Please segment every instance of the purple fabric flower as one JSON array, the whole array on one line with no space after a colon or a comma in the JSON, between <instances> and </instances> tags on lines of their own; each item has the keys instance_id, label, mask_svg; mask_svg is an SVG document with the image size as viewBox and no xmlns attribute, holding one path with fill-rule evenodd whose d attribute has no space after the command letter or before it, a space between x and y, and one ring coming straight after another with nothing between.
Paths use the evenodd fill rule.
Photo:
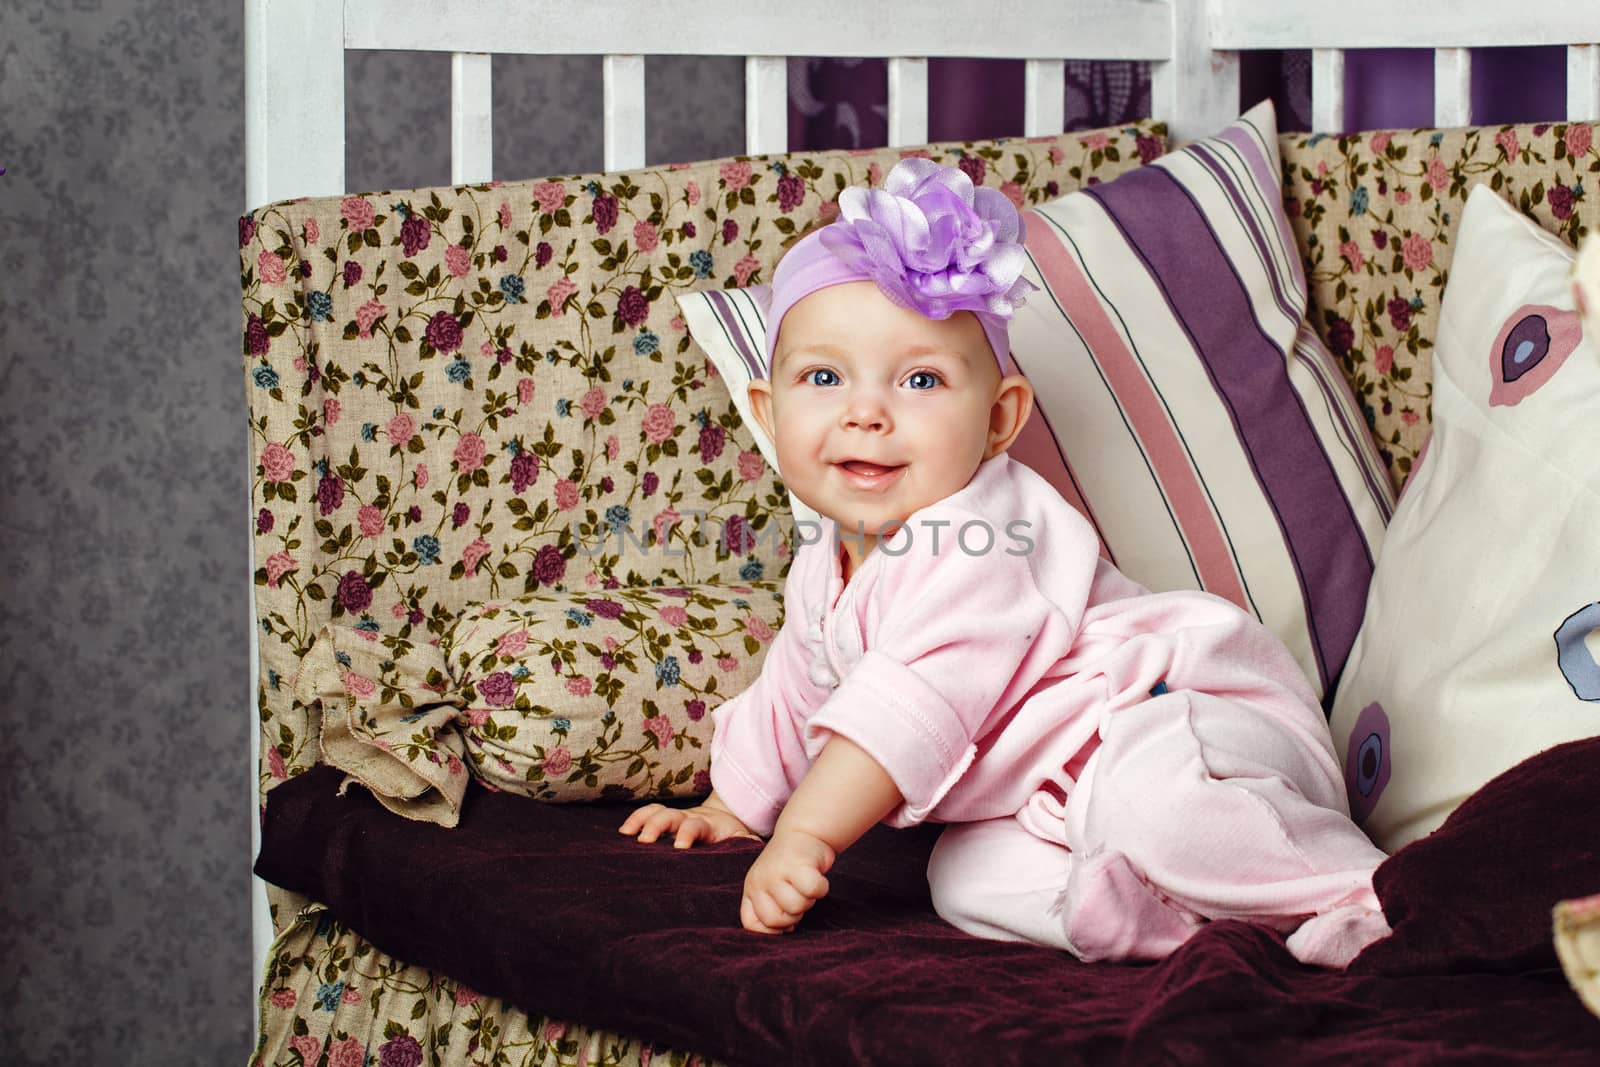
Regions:
<instances>
[{"instance_id":1,"label":"purple fabric flower","mask_svg":"<svg viewBox=\"0 0 1600 1067\"><path fill-rule=\"evenodd\" d=\"M343 269L343 280L346 288L352 287L359 283L363 275L363 268L359 262L352 260L346 260Z\"/></svg>"},{"instance_id":2,"label":"purple fabric flower","mask_svg":"<svg viewBox=\"0 0 1600 1067\"><path fill-rule=\"evenodd\" d=\"M429 342L438 352L446 354L460 348L463 338L462 328L451 312L441 309L432 316L426 329L426 335Z\"/></svg>"},{"instance_id":3,"label":"purple fabric flower","mask_svg":"<svg viewBox=\"0 0 1600 1067\"><path fill-rule=\"evenodd\" d=\"M1387 303L1387 310L1392 324L1397 331L1404 333L1409 329L1412 315L1412 309L1408 301L1396 296Z\"/></svg>"},{"instance_id":4,"label":"purple fabric flower","mask_svg":"<svg viewBox=\"0 0 1600 1067\"><path fill-rule=\"evenodd\" d=\"M681 224L680 230L681 236L686 239L694 238L697 234L697 229L692 221L686 221Z\"/></svg>"},{"instance_id":5,"label":"purple fabric flower","mask_svg":"<svg viewBox=\"0 0 1600 1067\"><path fill-rule=\"evenodd\" d=\"M687 702L685 706L685 711L688 718L692 721L700 721L703 717L705 713L706 705L704 701L698 699L694 699Z\"/></svg>"},{"instance_id":6,"label":"purple fabric flower","mask_svg":"<svg viewBox=\"0 0 1600 1067\"><path fill-rule=\"evenodd\" d=\"M270 340L262 320L258 315L250 314L245 333L246 349L251 356L261 356L266 354L270 347Z\"/></svg>"},{"instance_id":7,"label":"purple fabric flower","mask_svg":"<svg viewBox=\"0 0 1600 1067\"><path fill-rule=\"evenodd\" d=\"M627 326L632 327L642 324L648 316L649 310L648 300L637 286L627 286L623 291L618 302L618 314Z\"/></svg>"},{"instance_id":8,"label":"purple fabric flower","mask_svg":"<svg viewBox=\"0 0 1600 1067\"><path fill-rule=\"evenodd\" d=\"M1573 189L1555 183L1548 191L1548 198L1552 213L1557 219L1565 220L1571 217L1574 200Z\"/></svg>"},{"instance_id":9,"label":"purple fabric flower","mask_svg":"<svg viewBox=\"0 0 1600 1067\"><path fill-rule=\"evenodd\" d=\"M326 516L337 510L342 505L344 494L344 487L341 479L333 473L329 473L322 476L318 483L317 494L320 515Z\"/></svg>"},{"instance_id":10,"label":"purple fabric flower","mask_svg":"<svg viewBox=\"0 0 1600 1067\"><path fill-rule=\"evenodd\" d=\"M699 439L699 451L703 462L708 463L716 459L723 452L725 441L725 430L719 425L712 424L701 428Z\"/></svg>"},{"instance_id":11,"label":"purple fabric flower","mask_svg":"<svg viewBox=\"0 0 1600 1067\"><path fill-rule=\"evenodd\" d=\"M452 527L458 529L463 526L470 518L470 506L464 501L458 501L454 506L452 514Z\"/></svg>"},{"instance_id":12,"label":"purple fabric flower","mask_svg":"<svg viewBox=\"0 0 1600 1067\"><path fill-rule=\"evenodd\" d=\"M535 251L535 264L537 268L542 268L550 262L553 256L553 250L551 245L547 242L542 241L537 244Z\"/></svg>"},{"instance_id":13,"label":"purple fabric flower","mask_svg":"<svg viewBox=\"0 0 1600 1067\"><path fill-rule=\"evenodd\" d=\"M256 521L256 529L258 533L268 533L274 528L275 518L272 512L265 508L261 508L258 513Z\"/></svg>"},{"instance_id":14,"label":"purple fabric flower","mask_svg":"<svg viewBox=\"0 0 1600 1067\"><path fill-rule=\"evenodd\" d=\"M703 659L703 653L697 649L689 651L688 658L689 663L694 664L699 664Z\"/></svg>"},{"instance_id":15,"label":"purple fabric flower","mask_svg":"<svg viewBox=\"0 0 1600 1067\"><path fill-rule=\"evenodd\" d=\"M372 603L372 591L366 579L360 572L352 570L346 573L338 584L336 596L339 603L349 612L353 614L365 610Z\"/></svg>"},{"instance_id":16,"label":"purple fabric flower","mask_svg":"<svg viewBox=\"0 0 1600 1067\"><path fill-rule=\"evenodd\" d=\"M609 231L616 223L618 216L618 204L616 199L606 194L600 194L593 201L593 215L597 232L603 235Z\"/></svg>"},{"instance_id":17,"label":"purple fabric flower","mask_svg":"<svg viewBox=\"0 0 1600 1067\"><path fill-rule=\"evenodd\" d=\"M533 567L536 580L542 584L549 585L560 581L565 574L566 562L559 549L554 545L544 545L535 556Z\"/></svg>"},{"instance_id":18,"label":"purple fabric flower","mask_svg":"<svg viewBox=\"0 0 1600 1067\"><path fill-rule=\"evenodd\" d=\"M407 621L412 625L418 625L424 620L425 616L421 609L413 607L407 614Z\"/></svg>"},{"instance_id":19,"label":"purple fabric flower","mask_svg":"<svg viewBox=\"0 0 1600 1067\"><path fill-rule=\"evenodd\" d=\"M380 1045L378 1067L419 1067L423 1059L423 1051L418 1041L409 1034L401 1034Z\"/></svg>"},{"instance_id":20,"label":"purple fabric flower","mask_svg":"<svg viewBox=\"0 0 1600 1067\"><path fill-rule=\"evenodd\" d=\"M1350 351L1354 341L1354 332L1351 323L1339 316L1333 316L1329 326L1328 344L1333 355L1342 356Z\"/></svg>"},{"instance_id":21,"label":"purple fabric flower","mask_svg":"<svg viewBox=\"0 0 1600 1067\"><path fill-rule=\"evenodd\" d=\"M1147 164L1162 155L1162 146L1159 139L1149 135L1141 135L1136 138L1136 146L1138 155L1142 164Z\"/></svg>"},{"instance_id":22,"label":"purple fabric flower","mask_svg":"<svg viewBox=\"0 0 1600 1067\"><path fill-rule=\"evenodd\" d=\"M737 238L739 231L739 226L736 220L730 218L725 220L722 225L722 236L724 244L728 244Z\"/></svg>"},{"instance_id":23,"label":"purple fabric flower","mask_svg":"<svg viewBox=\"0 0 1600 1067\"><path fill-rule=\"evenodd\" d=\"M624 612L624 606L616 601L600 599L588 599L585 605L589 611L600 617L608 619L619 619Z\"/></svg>"},{"instance_id":24,"label":"purple fabric flower","mask_svg":"<svg viewBox=\"0 0 1600 1067\"><path fill-rule=\"evenodd\" d=\"M974 155L963 155L958 164L960 170L968 175L974 185L981 185L986 175L986 163L982 158Z\"/></svg>"},{"instance_id":25,"label":"purple fabric flower","mask_svg":"<svg viewBox=\"0 0 1600 1067\"><path fill-rule=\"evenodd\" d=\"M892 302L940 320L960 310L989 313L1005 321L1036 286L1020 276L1026 261L1024 223L1010 200L996 189L977 188L966 165L969 155L958 170L918 157L906 158L892 168L880 190L851 185L838 195L839 219L818 233L822 245L848 267L870 277Z\"/></svg>"},{"instance_id":26,"label":"purple fabric flower","mask_svg":"<svg viewBox=\"0 0 1600 1067\"><path fill-rule=\"evenodd\" d=\"M648 497L654 494L659 485L659 477L655 471L647 471L644 476L642 482L642 491L644 496Z\"/></svg>"},{"instance_id":27,"label":"purple fabric flower","mask_svg":"<svg viewBox=\"0 0 1600 1067\"><path fill-rule=\"evenodd\" d=\"M410 257L427 248L431 238L430 228L427 220L411 213L402 224L401 235L404 256Z\"/></svg>"},{"instance_id":28,"label":"purple fabric flower","mask_svg":"<svg viewBox=\"0 0 1600 1067\"><path fill-rule=\"evenodd\" d=\"M1382 250L1387 246L1388 238L1386 231L1378 230L1373 233L1373 241L1376 248Z\"/></svg>"},{"instance_id":29,"label":"purple fabric flower","mask_svg":"<svg viewBox=\"0 0 1600 1067\"><path fill-rule=\"evenodd\" d=\"M780 178L777 184L777 194L780 210L787 213L799 206L804 200L806 190L802 179L793 174L787 174Z\"/></svg>"},{"instance_id":30,"label":"purple fabric flower","mask_svg":"<svg viewBox=\"0 0 1600 1067\"><path fill-rule=\"evenodd\" d=\"M509 671L496 671L484 678L477 686L478 693L487 704L496 707L510 706L515 698L516 684Z\"/></svg>"},{"instance_id":31,"label":"purple fabric flower","mask_svg":"<svg viewBox=\"0 0 1600 1067\"><path fill-rule=\"evenodd\" d=\"M497 262L506 262L508 259L508 251L504 245L496 245L493 250L494 257Z\"/></svg>"},{"instance_id":32,"label":"purple fabric flower","mask_svg":"<svg viewBox=\"0 0 1600 1067\"><path fill-rule=\"evenodd\" d=\"M538 474L538 466L536 457L530 452L523 450L513 457L510 468L513 492L519 494L536 482Z\"/></svg>"},{"instance_id":33,"label":"purple fabric flower","mask_svg":"<svg viewBox=\"0 0 1600 1067\"><path fill-rule=\"evenodd\" d=\"M239 221L239 246L243 249L253 237L256 229L256 223L252 216L240 216Z\"/></svg>"},{"instance_id":34,"label":"purple fabric flower","mask_svg":"<svg viewBox=\"0 0 1600 1067\"><path fill-rule=\"evenodd\" d=\"M755 536L743 515L733 515L726 520L723 527L723 541L733 555L744 555L753 549L755 542Z\"/></svg>"}]
</instances>

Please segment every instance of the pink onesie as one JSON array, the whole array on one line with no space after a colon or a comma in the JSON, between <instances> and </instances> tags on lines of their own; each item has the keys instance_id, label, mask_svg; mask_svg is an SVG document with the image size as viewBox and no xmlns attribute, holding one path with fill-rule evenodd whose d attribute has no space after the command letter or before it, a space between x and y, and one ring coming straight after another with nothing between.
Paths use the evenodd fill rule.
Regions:
<instances>
[{"instance_id":1,"label":"pink onesie","mask_svg":"<svg viewBox=\"0 0 1600 1067\"><path fill-rule=\"evenodd\" d=\"M753 685L715 710L711 773L716 792L745 823L764 836L829 736L837 732L864 748L892 777L905 800L884 821L902 828L926 820L949 823L929 863L935 909L952 924L980 936L1053 944L1086 959L1162 958L1210 918L1262 921L1287 934L1290 951L1306 962L1339 967L1388 930L1372 889L1372 872L1385 857L1350 820L1343 781L1323 714L1289 650L1254 618L1222 598L1199 592L1150 593L1100 557L1093 527L1036 473L1002 453L982 463L965 488L916 512L866 556L847 584L842 580L835 523L796 553L785 586L786 618Z\"/></svg>"}]
</instances>

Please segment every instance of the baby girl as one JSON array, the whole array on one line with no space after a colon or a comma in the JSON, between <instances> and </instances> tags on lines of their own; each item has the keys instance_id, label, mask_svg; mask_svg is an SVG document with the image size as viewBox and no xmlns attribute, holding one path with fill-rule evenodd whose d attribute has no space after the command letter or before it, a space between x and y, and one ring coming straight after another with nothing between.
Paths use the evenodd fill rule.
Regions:
<instances>
[{"instance_id":1,"label":"baby girl","mask_svg":"<svg viewBox=\"0 0 1600 1067\"><path fill-rule=\"evenodd\" d=\"M750 383L751 410L776 444L784 484L825 519L822 536L798 549L785 584L786 618L753 685L715 710L710 795L696 808L641 807L620 828L647 843L670 831L678 848L745 835L769 838L745 878L740 921L753 932L789 932L826 892L834 858L874 824L946 823L927 868L934 907L945 920L974 935L1060 947L1085 960L1164 958L1211 918L1249 919L1281 931L1298 960L1339 968L1388 930L1371 883L1383 855L1353 823L1323 712L1288 649L1248 613L1200 591L1150 593L1099 557L1096 530L1044 480L1006 454L1032 411L1032 388L1009 362L1008 321L1027 293L1022 219L1002 193L974 186L961 170L910 157L893 168L881 189L846 188L837 221L797 241L777 267L766 343L769 377Z\"/></svg>"}]
</instances>

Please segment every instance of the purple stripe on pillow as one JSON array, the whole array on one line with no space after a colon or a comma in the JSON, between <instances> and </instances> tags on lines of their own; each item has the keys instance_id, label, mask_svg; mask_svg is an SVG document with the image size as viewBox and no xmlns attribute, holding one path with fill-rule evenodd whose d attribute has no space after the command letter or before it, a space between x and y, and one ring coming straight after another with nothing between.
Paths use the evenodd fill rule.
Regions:
<instances>
[{"instance_id":1,"label":"purple stripe on pillow","mask_svg":"<svg viewBox=\"0 0 1600 1067\"><path fill-rule=\"evenodd\" d=\"M1370 498L1386 525L1392 517L1394 502L1386 467L1377 452L1369 429L1363 421L1358 424L1354 420L1359 410L1348 382L1331 364L1315 335L1308 325L1303 323L1294 346L1295 357L1309 371L1347 438L1353 445L1355 458Z\"/></svg>"},{"instance_id":2,"label":"purple stripe on pillow","mask_svg":"<svg viewBox=\"0 0 1600 1067\"><path fill-rule=\"evenodd\" d=\"M1284 277L1280 267L1284 257L1275 254L1259 222L1259 211L1236 181L1227 165L1206 142L1197 142L1188 149L1193 158L1215 177L1240 216L1256 248L1263 271L1270 280L1275 303L1290 321L1299 322L1304 316L1306 295L1303 283L1295 287L1293 297L1288 289L1294 282Z\"/></svg>"},{"instance_id":3,"label":"purple stripe on pillow","mask_svg":"<svg viewBox=\"0 0 1600 1067\"><path fill-rule=\"evenodd\" d=\"M1298 291L1305 292L1307 288L1303 262L1300 257L1297 244L1286 216L1281 209L1282 173L1274 173L1267 151L1266 140L1259 129L1242 120L1228 126L1219 135L1219 139L1233 145L1247 161L1255 176L1258 188L1271 191L1281 208L1273 213Z\"/></svg>"},{"instance_id":4,"label":"purple stripe on pillow","mask_svg":"<svg viewBox=\"0 0 1600 1067\"><path fill-rule=\"evenodd\" d=\"M1323 692L1332 695L1342 665L1359 629L1373 566L1364 535L1299 397L1286 378L1285 352L1256 326L1242 278L1190 193L1174 175L1160 167L1148 167L1122 175L1117 181L1083 190L1102 205L1134 252L1144 262L1205 365L1280 526L1307 605L1307 624Z\"/></svg>"},{"instance_id":5,"label":"purple stripe on pillow","mask_svg":"<svg viewBox=\"0 0 1600 1067\"><path fill-rule=\"evenodd\" d=\"M750 347L744 326L729 297L719 290L709 289L704 291L710 305L715 313L720 325L736 349L752 378L757 379L765 377L761 359Z\"/></svg>"}]
</instances>

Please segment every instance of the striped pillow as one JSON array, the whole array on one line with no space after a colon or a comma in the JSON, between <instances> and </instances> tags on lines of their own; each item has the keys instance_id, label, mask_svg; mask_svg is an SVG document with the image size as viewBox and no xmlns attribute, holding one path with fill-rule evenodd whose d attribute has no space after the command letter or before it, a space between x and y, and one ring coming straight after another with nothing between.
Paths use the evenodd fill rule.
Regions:
<instances>
[{"instance_id":1,"label":"striped pillow","mask_svg":"<svg viewBox=\"0 0 1600 1067\"><path fill-rule=\"evenodd\" d=\"M1266 101L1218 134L1116 178L1025 212L1030 280L1040 286L1011 324L1012 359L1035 387L1036 411L1011 453L1040 473L1095 524L1104 555L1130 577L1154 590L1203 588L1248 609L1284 640L1327 705L1361 622L1373 561L1395 501L1384 467L1337 365L1305 320L1306 284L1299 254L1282 208L1274 112ZM750 375L759 374L767 294L758 288L680 296L688 328L726 374L738 404ZM776 453L741 406L769 463Z\"/></svg>"}]
</instances>

